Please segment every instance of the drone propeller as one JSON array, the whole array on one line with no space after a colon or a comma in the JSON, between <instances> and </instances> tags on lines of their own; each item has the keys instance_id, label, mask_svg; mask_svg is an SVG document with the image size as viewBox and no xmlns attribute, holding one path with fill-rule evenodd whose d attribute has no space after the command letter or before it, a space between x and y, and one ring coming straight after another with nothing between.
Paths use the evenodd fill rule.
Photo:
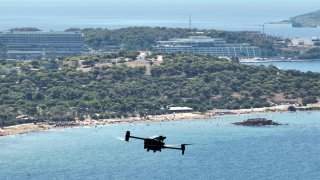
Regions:
<instances>
[{"instance_id":1,"label":"drone propeller","mask_svg":"<svg viewBox=\"0 0 320 180\"><path fill-rule=\"evenodd\" d=\"M180 144L182 145L186 145L184 146L189 145L195 145L193 144Z\"/></svg>"},{"instance_id":2,"label":"drone propeller","mask_svg":"<svg viewBox=\"0 0 320 180\"><path fill-rule=\"evenodd\" d=\"M125 139L121 137L114 137L117 139L123 141L125 141Z\"/></svg>"},{"instance_id":3,"label":"drone propeller","mask_svg":"<svg viewBox=\"0 0 320 180\"><path fill-rule=\"evenodd\" d=\"M169 145L165 144L166 147L181 147L181 144Z\"/></svg>"}]
</instances>

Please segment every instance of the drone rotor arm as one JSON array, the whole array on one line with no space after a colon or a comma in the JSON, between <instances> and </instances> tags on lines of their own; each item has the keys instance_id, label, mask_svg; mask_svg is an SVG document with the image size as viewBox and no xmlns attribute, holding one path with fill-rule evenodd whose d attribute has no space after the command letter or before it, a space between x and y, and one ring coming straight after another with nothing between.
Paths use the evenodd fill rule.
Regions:
<instances>
[{"instance_id":1,"label":"drone rotor arm","mask_svg":"<svg viewBox=\"0 0 320 180\"><path fill-rule=\"evenodd\" d=\"M193 145L191 144L181 144L179 145L164 145L163 148L172 149L181 150L182 151L182 155L184 155L185 149L186 146L189 145Z\"/></svg>"},{"instance_id":2,"label":"drone rotor arm","mask_svg":"<svg viewBox=\"0 0 320 180\"><path fill-rule=\"evenodd\" d=\"M139 137L133 136L130 135L130 131L127 131L125 137L125 141L129 141L130 138L136 139L145 140L146 138Z\"/></svg>"},{"instance_id":3,"label":"drone rotor arm","mask_svg":"<svg viewBox=\"0 0 320 180\"><path fill-rule=\"evenodd\" d=\"M168 146L164 145L166 146L163 146L163 148L170 149L182 150L181 147Z\"/></svg>"},{"instance_id":4,"label":"drone rotor arm","mask_svg":"<svg viewBox=\"0 0 320 180\"><path fill-rule=\"evenodd\" d=\"M146 138L139 137L133 136L129 136L129 137L134 139L145 140Z\"/></svg>"}]
</instances>

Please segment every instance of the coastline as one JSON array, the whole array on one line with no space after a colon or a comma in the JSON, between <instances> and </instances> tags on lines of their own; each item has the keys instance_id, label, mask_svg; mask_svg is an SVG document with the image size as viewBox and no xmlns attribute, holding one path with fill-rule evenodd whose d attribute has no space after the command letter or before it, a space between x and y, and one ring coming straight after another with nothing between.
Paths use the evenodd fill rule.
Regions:
<instances>
[{"instance_id":1,"label":"coastline","mask_svg":"<svg viewBox=\"0 0 320 180\"><path fill-rule=\"evenodd\" d=\"M137 117L133 118L117 119L111 119L97 120L87 119L83 121L75 121L60 123L62 122L56 122L55 124L49 123L33 123L16 125L12 126L4 127L0 129L0 137L4 136L17 135L48 130L52 129L67 128L77 127L94 126L94 127L103 125L118 124L128 124L143 123L164 122L184 120L197 119L212 119L220 117L223 117L256 114L265 113L288 112L289 105L280 105L278 106L246 109L232 110L217 109L209 111L206 113L193 112L191 113L179 113L160 115L150 115L145 118L141 118ZM320 103L319 103L297 108L298 111L311 110L315 109L318 110L320 109Z\"/></svg>"}]
</instances>

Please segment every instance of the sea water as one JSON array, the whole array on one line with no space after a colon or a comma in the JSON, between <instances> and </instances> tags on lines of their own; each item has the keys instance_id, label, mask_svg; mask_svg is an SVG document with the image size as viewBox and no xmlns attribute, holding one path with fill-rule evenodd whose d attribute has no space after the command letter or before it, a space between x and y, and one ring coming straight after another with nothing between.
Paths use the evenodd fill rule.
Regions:
<instances>
[{"instance_id":1,"label":"sea water","mask_svg":"<svg viewBox=\"0 0 320 180\"><path fill-rule=\"evenodd\" d=\"M293 61L287 62L289 61L275 62L260 62L248 63L244 63L242 64L253 65L258 65L256 66L262 65L266 66L273 65L281 69L288 70L298 70L304 72L310 71L313 72L320 72L320 60L316 60L318 61Z\"/></svg>"},{"instance_id":2,"label":"sea water","mask_svg":"<svg viewBox=\"0 0 320 180\"><path fill-rule=\"evenodd\" d=\"M42 13L36 10L27 13L23 11L27 7L21 7L22 11L12 11L8 12L4 11L0 11L0 31L5 31L17 27L36 27L46 31L52 30L57 31L63 31L71 27L82 28L102 28L115 29L133 26L169 27L174 28L189 28L189 18L187 12L178 12L167 14L163 12L161 13L152 13L148 11L140 11L138 15L130 11L123 12L111 11L95 12L95 9L89 9L82 7L86 11L90 10L90 13L77 12L82 10L80 9L75 13L67 12L55 13L55 10L48 10ZM283 14L278 16L270 14L264 15L259 13L254 15L249 12L237 12L227 11L216 14L215 11L208 13L198 10L192 17L191 27L201 29L214 29L232 31L255 31L262 32L263 30L262 26L264 23L264 32L269 35L293 38L298 37L320 37L320 28L292 28L291 24L270 24L269 22L279 21L293 16L292 12ZM8 10L3 8L0 7L0 10ZM30 7L31 9L36 7Z\"/></svg>"},{"instance_id":3,"label":"sea water","mask_svg":"<svg viewBox=\"0 0 320 180\"><path fill-rule=\"evenodd\" d=\"M296 112L247 115L209 119L199 119L168 122L102 126L98 127L61 129L31 133L21 135L4 137L0 137L0 179L124 179L257 179L261 180L266 179L288 180L297 179L318 179L320 175L320 111L314 111ZM185 155L181 155L181 151L175 150L164 150L160 153L147 152L143 147L143 141L130 139L130 142L119 141L116 137L124 137L126 130L130 130L132 135L147 137L154 135L167 135L166 144L193 143L193 145L187 146ZM265 127L246 127L231 125L232 122L242 121L254 117L263 117L288 125Z\"/></svg>"}]
</instances>

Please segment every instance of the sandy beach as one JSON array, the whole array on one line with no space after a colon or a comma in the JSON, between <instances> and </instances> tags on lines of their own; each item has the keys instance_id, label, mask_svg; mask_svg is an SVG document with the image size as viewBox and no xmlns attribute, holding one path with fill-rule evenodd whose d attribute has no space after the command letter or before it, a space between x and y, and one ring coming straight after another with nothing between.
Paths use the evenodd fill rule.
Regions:
<instances>
[{"instance_id":1,"label":"sandy beach","mask_svg":"<svg viewBox=\"0 0 320 180\"><path fill-rule=\"evenodd\" d=\"M38 125L31 123L27 124L23 124L11 126L5 127L1 129L0 130L0 136L5 136L12 135L23 134L31 132L35 132L43 130L47 130L53 128L53 126L52 125L48 125L42 124L44 125Z\"/></svg>"},{"instance_id":2,"label":"sandy beach","mask_svg":"<svg viewBox=\"0 0 320 180\"><path fill-rule=\"evenodd\" d=\"M132 118L114 119L95 120L91 119L87 119L83 121L78 121L66 122L62 123L60 122L52 124L52 123L41 123L33 124L35 123L17 125L13 126L4 127L0 129L0 136L4 136L21 134L46 130L56 128L62 128L88 126L93 126L115 124L145 123L158 122L174 121L186 119L210 119L218 117L237 115L254 114L260 113L279 112L284 112L288 111L289 105L278 105L278 106L258 108L244 109L235 110L217 109L212 110L205 113L194 112L190 113L177 113L161 115L150 115L144 118L136 117ZM320 103L309 105L308 106L298 107L297 110L307 110L315 108L320 110Z\"/></svg>"}]
</instances>

